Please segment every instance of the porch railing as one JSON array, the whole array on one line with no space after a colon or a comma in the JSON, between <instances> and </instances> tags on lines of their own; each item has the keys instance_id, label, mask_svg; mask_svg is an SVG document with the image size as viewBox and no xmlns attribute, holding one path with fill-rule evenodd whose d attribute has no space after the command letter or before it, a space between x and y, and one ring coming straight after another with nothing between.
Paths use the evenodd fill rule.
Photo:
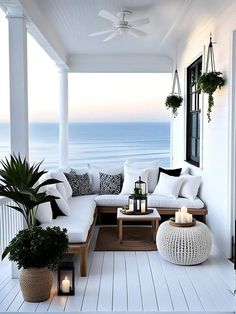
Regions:
<instances>
[{"instance_id":1,"label":"porch railing","mask_svg":"<svg viewBox=\"0 0 236 314\"><path fill-rule=\"evenodd\" d=\"M23 229L23 218L21 214L15 210L7 206L12 204L13 206L14 202L5 197L0 197L0 256L1 256L5 248L16 234L19 230Z\"/></svg>"}]
</instances>

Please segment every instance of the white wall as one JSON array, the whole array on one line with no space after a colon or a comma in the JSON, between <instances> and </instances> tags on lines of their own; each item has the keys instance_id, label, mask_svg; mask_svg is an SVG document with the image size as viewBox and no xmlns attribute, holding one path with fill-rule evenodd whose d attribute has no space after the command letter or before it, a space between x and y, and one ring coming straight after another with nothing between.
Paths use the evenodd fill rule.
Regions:
<instances>
[{"instance_id":1,"label":"white wall","mask_svg":"<svg viewBox=\"0 0 236 314\"><path fill-rule=\"evenodd\" d=\"M216 91L214 95L214 104L211 123L207 123L207 95L203 96L201 136L202 137L201 162L200 168L195 167L187 164L191 169L191 174L200 174L202 177L202 183L200 195L207 207L208 211L208 218L207 222L213 232L215 244L221 249L222 253L229 257L231 253L231 228L230 224L231 210L229 203L230 180L229 145L229 115L231 103L230 99L231 89L230 91L232 62L231 62L233 30L236 29L236 20L232 13L235 12L236 4L227 9L218 16L210 20L208 24L202 25L199 17L199 25L189 37L186 41L178 44L178 69L180 78L182 93L184 96L184 104L180 110L177 118L173 119L173 166L178 166L183 164L185 157L186 97L186 70L188 66L202 54L204 60L208 45L210 31L213 35L213 39L216 43L214 47L216 70L223 72L226 82L225 86L220 90Z\"/></svg>"}]
</instances>

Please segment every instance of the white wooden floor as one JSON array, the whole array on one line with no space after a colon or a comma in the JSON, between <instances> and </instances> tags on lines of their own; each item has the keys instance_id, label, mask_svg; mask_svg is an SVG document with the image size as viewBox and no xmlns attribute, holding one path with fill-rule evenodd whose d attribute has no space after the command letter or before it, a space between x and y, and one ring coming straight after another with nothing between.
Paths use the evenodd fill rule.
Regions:
<instances>
[{"instance_id":1,"label":"white wooden floor","mask_svg":"<svg viewBox=\"0 0 236 314\"><path fill-rule=\"evenodd\" d=\"M214 253L210 257L203 265L185 267L171 264L162 259L158 252L91 252L90 256L89 277L76 277L76 295L67 297L57 296L55 287L48 301L40 303L28 303L23 300L19 287L19 281L10 279L10 270L9 263L0 264L0 312L84 312L91 313L98 312L102 313L117 312L143 312L147 313L160 312L166 313L171 312L185 313L189 312L194 313L204 312L213 313L233 313L233 279L234 275L232 263Z\"/></svg>"}]
</instances>

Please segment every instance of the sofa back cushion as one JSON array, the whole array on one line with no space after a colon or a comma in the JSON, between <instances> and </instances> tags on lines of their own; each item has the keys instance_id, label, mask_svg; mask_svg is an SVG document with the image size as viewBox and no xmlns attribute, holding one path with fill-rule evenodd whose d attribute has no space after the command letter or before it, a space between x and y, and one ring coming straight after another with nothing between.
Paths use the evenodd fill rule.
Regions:
<instances>
[{"instance_id":1,"label":"sofa back cushion","mask_svg":"<svg viewBox=\"0 0 236 314\"><path fill-rule=\"evenodd\" d=\"M159 167L159 161L157 160L152 161L134 160L128 160L124 162L125 169L129 169L127 167L134 169L148 169L148 192L152 193L154 190L157 184L158 179Z\"/></svg>"}]
</instances>

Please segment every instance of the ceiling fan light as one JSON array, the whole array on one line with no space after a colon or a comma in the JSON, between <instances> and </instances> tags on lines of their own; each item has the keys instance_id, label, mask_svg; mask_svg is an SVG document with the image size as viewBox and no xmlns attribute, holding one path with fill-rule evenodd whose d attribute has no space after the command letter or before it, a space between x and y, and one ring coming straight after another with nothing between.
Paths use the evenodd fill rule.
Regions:
<instances>
[{"instance_id":1,"label":"ceiling fan light","mask_svg":"<svg viewBox=\"0 0 236 314\"><path fill-rule=\"evenodd\" d=\"M124 34L128 32L129 28L127 27L120 27L119 26L118 31L120 34Z\"/></svg>"}]
</instances>

